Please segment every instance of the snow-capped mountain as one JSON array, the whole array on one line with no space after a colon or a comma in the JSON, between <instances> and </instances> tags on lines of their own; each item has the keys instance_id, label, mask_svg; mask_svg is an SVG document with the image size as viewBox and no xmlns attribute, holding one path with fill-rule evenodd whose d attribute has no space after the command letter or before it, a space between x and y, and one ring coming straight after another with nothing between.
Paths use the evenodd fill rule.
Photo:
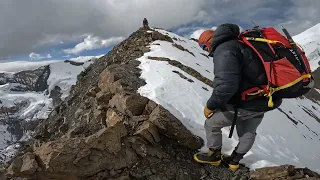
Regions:
<instances>
[{"instance_id":1,"label":"snow-capped mountain","mask_svg":"<svg viewBox=\"0 0 320 180\"><path fill-rule=\"evenodd\" d=\"M146 81L146 85L139 88L139 93L144 96L160 104L170 111L177 118L194 134L201 137L205 140L205 134L203 126L205 119L203 116L203 108L211 94L212 90L208 81L214 79L212 59L206 55L207 53L200 48L196 42L177 35L173 33L158 29L153 29L159 32L170 37L174 42L156 40L149 46L151 51L146 53L142 57L138 59L141 63L139 67L142 72L141 78ZM274 165L291 164L301 167L308 167L316 171L320 172L319 164L320 158L319 152L320 148L320 96L319 93L311 100L305 97L294 99L285 99L281 107L273 111L266 113L264 120L258 129L256 141L254 146L243 161L248 167L255 168ZM304 44L307 53L314 52L314 45L307 44L316 44L315 37L311 38L302 36L307 32L314 32L315 26L313 28L295 37L300 44ZM224 144L223 151L230 154L238 141L235 133L233 139L228 139L229 127L222 130L224 135L223 140ZM314 70L318 65L312 64ZM207 151L204 147L202 150Z\"/></svg>"},{"instance_id":2,"label":"snow-capped mountain","mask_svg":"<svg viewBox=\"0 0 320 180\"><path fill-rule=\"evenodd\" d=\"M312 70L314 70L319 66L318 62L320 61L320 23L318 23L318 24L293 37L293 38L304 50L309 60L312 65Z\"/></svg>"},{"instance_id":3,"label":"snow-capped mountain","mask_svg":"<svg viewBox=\"0 0 320 180\"><path fill-rule=\"evenodd\" d=\"M5 162L9 159L5 157L14 152L13 148L17 148L20 146L14 142L27 138L28 138L28 132L34 129L40 120L47 118L53 107L66 98L69 94L72 85L75 85L77 80L77 76L97 59L92 57L88 58L84 57L75 59L62 61L54 61L32 62L23 61L6 63L0 63L0 120L1 121L0 128L0 160Z\"/></svg>"}]
</instances>

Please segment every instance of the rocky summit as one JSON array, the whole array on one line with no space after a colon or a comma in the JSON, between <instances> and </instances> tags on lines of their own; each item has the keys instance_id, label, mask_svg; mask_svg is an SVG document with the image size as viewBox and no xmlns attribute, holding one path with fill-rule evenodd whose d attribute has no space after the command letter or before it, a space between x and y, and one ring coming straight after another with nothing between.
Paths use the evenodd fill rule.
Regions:
<instances>
[{"instance_id":1,"label":"rocky summit","mask_svg":"<svg viewBox=\"0 0 320 180\"><path fill-rule=\"evenodd\" d=\"M140 62L135 60L151 50L147 47L152 41L159 40L173 42L171 38L154 30L141 28L124 41L119 44L106 55L98 59L79 75L77 83L72 88L69 96L55 107L47 119L41 122L34 131L33 138L24 144L23 152L13 160L6 169L2 171L2 179L80 180L84 179L93 180L105 179L110 180L193 180L202 179L207 180L252 179L320 179L320 175L306 168L298 168L288 165L258 169L252 172L245 167L235 172L223 167L218 168L206 165L201 165L193 161L192 156L203 144L202 139L191 133L177 118L161 105L137 93L138 88L146 84L144 80L140 78L141 74L138 67Z\"/></svg>"}]
</instances>

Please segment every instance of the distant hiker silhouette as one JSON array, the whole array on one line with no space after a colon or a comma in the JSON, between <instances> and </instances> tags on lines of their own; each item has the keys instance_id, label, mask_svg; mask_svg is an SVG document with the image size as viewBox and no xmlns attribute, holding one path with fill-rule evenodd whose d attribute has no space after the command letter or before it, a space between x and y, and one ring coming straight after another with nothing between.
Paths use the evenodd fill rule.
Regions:
<instances>
[{"instance_id":1,"label":"distant hiker silhouette","mask_svg":"<svg viewBox=\"0 0 320 180\"><path fill-rule=\"evenodd\" d=\"M143 28L149 29L149 24L147 19L145 17L143 20Z\"/></svg>"}]
</instances>

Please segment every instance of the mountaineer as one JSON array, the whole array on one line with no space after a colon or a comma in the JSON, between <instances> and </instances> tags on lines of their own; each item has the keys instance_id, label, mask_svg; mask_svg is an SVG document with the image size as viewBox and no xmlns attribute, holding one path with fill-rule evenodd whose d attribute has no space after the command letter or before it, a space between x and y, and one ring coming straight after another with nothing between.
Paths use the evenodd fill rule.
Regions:
<instances>
[{"instance_id":1,"label":"mountaineer","mask_svg":"<svg viewBox=\"0 0 320 180\"><path fill-rule=\"evenodd\" d=\"M206 134L207 141L208 153L195 153L194 160L200 163L205 163L219 166L222 161L228 163L230 170L236 170L240 167L239 162L252 147L255 141L256 132L266 112L273 110L281 105L283 98L292 98L300 96L309 91L311 87L307 87L311 81L311 71L306 56L299 51L299 58L295 57L291 51L295 46L290 44L289 40L284 37L273 28L255 29L244 32L240 34L239 26L232 24L221 24L215 31L211 30L204 31L200 36L198 42L202 49L209 52L209 56L213 58L214 68L213 92L204 109L204 113L206 120L204 125ZM236 126L239 142L230 156L222 155L222 135L221 128L231 126L231 137L234 125ZM302 59L304 66L296 63ZM272 44L275 48L270 48ZM279 66L272 66L275 64ZM275 71L279 73L272 73Z\"/></svg>"}]
</instances>

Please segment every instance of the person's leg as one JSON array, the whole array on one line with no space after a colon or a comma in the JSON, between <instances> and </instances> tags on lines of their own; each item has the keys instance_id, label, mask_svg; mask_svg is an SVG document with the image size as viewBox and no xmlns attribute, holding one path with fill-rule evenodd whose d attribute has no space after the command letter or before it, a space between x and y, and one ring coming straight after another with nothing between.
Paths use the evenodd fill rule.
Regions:
<instances>
[{"instance_id":1,"label":"person's leg","mask_svg":"<svg viewBox=\"0 0 320 180\"><path fill-rule=\"evenodd\" d=\"M235 170L239 168L239 162L243 157L252 147L254 143L256 134L256 130L259 125L261 122L264 116L263 112L258 112L260 113L248 111L242 109L238 109L239 112L236 124L237 133L239 138L239 142L230 156L223 156L223 160L229 164L230 169ZM225 112L225 116L231 116L230 112Z\"/></svg>"},{"instance_id":2,"label":"person's leg","mask_svg":"<svg viewBox=\"0 0 320 180\"><path fill-rule=\"evenodd\" d=\"M222 138L222 133L221 128L232 125L232 121L224 116L224 115L221 111L217 111L216 113L212 115L209 119L206 120L204 126L206 134L207 142L207 147L211 150L206 154L197 153L194 155L194 159L198 162L202 163L206 163L218 166L221 162L221 158Z\"/></svg>"},{"instance_id":3,"label":"person's leg","mask_svg":"<svg viewBox=\"0 0 320 180\"><path fill-rule=\"evenodd\" d=\"M256 133L256 131L262 120L264 116L263 114L252 118L244 120L241 122L241 126L240 129L242 129L241 136L239 136L239 144L237 149L236 150L237 153L242 154L246 154L252 147L255 141Z\"/></svg>"}]
</instances>

